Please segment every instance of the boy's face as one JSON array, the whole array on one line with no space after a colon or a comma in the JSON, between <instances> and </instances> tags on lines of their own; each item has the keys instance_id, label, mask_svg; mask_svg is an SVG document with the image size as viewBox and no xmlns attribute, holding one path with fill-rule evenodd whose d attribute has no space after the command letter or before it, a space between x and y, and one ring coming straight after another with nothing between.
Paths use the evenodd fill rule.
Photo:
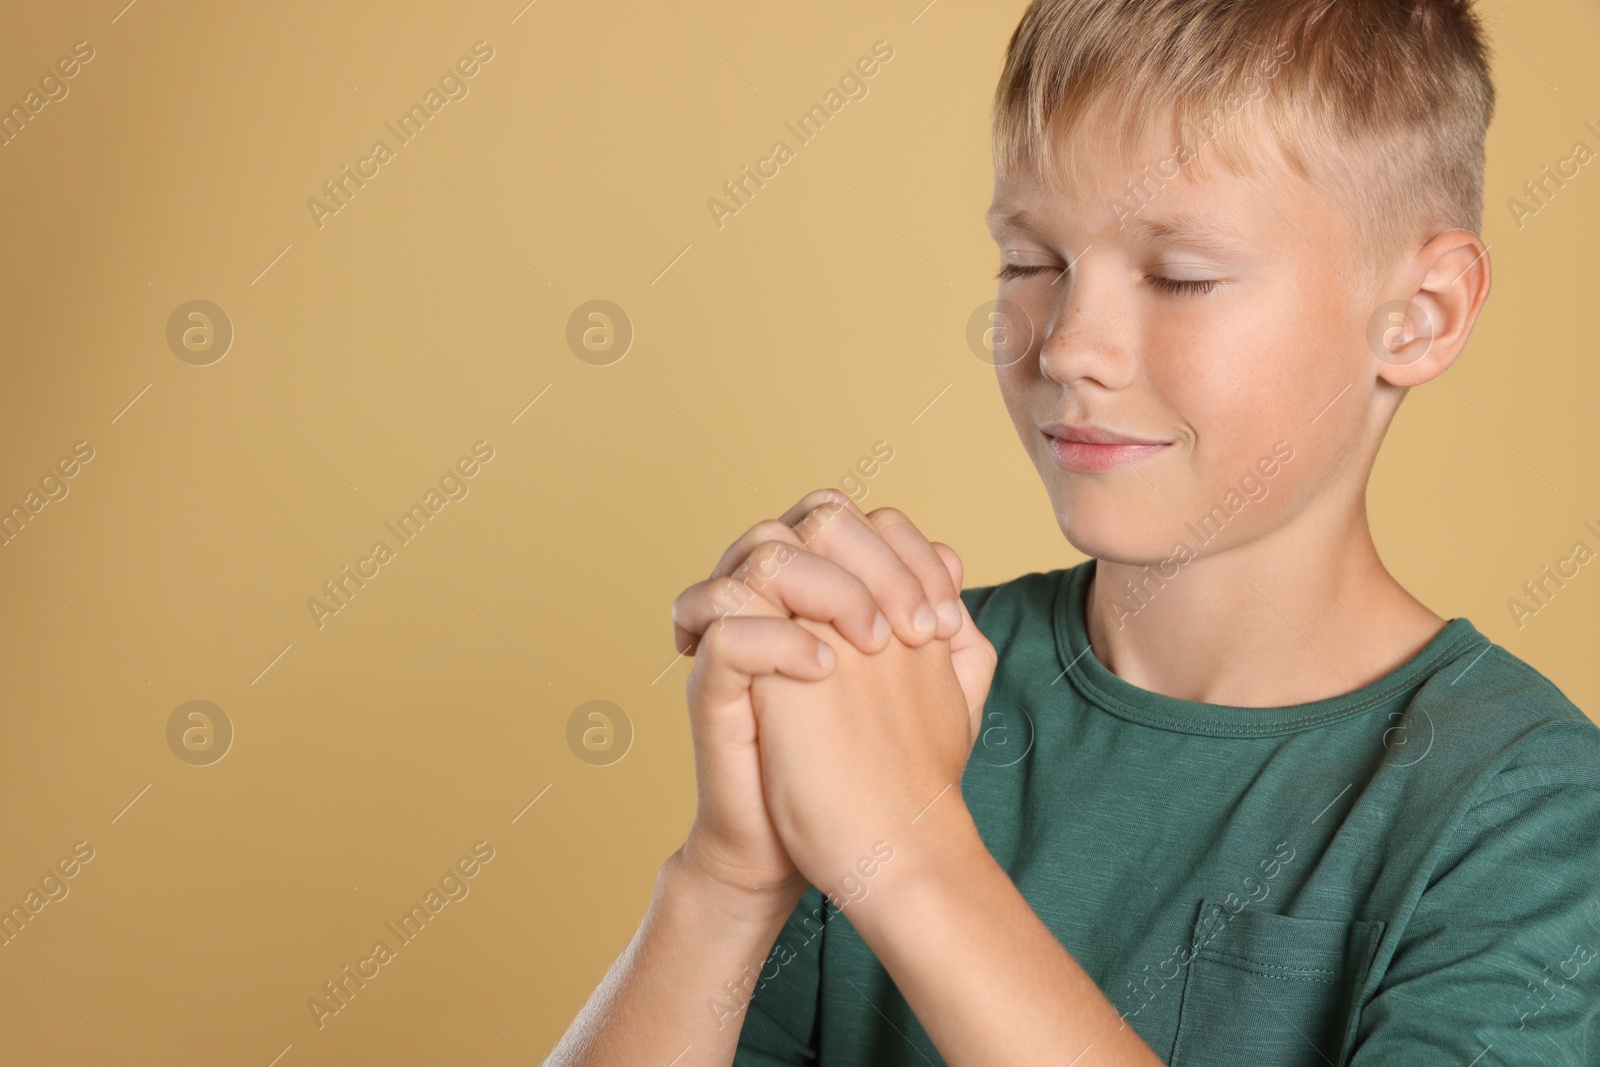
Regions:
<instances>
[{"instance_id":1,"label":"boy's face","mask_svg":"<svg viewBox=\"0 0 1600 1067\"><path fill-rule=\"evenodd\" d=\"M1063 533L1081 552L1110 561L1140 564L1168 559L1179 543L1209 553L1266 535L1318 501L1323 521L1340 521L1359 505L1383 421L1373 403L1375 356L1366 339L1370 307L1346 286L1355 236L1339 209L1283 169L1274 150L1265 173L1249 179L1232 175L1212 156L1203 184L1186 167L1172 180L1151 177L1141 200L1130 195L1126 184L1173 154L1173 142L1156 138L1124 154L1110 142L1079 135L1077 161L1064 191L1051 194L1030 173L997 182L990 223L1001 253L1002 280L999 305L1006 342L996 348L997 376L1008 410L1044 481ZM1146 443L1129 446L1064 443L1044 430L1054 423L1091 427Z\"/></svg>"}]
</instances>

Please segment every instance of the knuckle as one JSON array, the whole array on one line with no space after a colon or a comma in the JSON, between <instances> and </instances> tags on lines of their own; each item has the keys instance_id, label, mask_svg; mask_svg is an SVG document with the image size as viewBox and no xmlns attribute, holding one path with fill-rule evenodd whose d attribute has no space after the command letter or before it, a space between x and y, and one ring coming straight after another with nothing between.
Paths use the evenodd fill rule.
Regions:
<instances>
[{"instance_id":1,"label":"knuckle","mask_svg":"<svg viewBox=\"0 0 1600 1067\"><path fill-rule=\"evenodd\" d=\"M740 578L731 575L713 580L710 599L714 613L719 617L739 611L756 596L747 583Z\"/></svg>"},{"instance_id":2,"label":"knuckle","mask_svg":"<svg viewBox=\"0 0 1600 1067\"><path fill-rule=\"evenodd\" d=\"M679 622L691 614L714 596L718 579L705 579L695 583L683 590L673 602L672 611L674 622Z\"/></svg>"},{"instance_id":3,"label":"knuckle","mask_svg":"<svg viewBox=\"0 0 1600 1067\"><path fill-rule=\"evenodd\" d=\"M710 625L700 639L697 652L712 660L723 661L728 657L730 643L734 636L730 627L722 625L722 620Z\"/></svg>"},{"instance_id":4,"label":"knuckle","mask_svg":"<svg viewBox=\"0 0 1600 1067\"><path fill-rule=\"evenodd\" d=\"M694 626L704 624L702 617L708 606L715 607L720 579L706 579L695 583L682 591L673 601L671 611L673 626L690 632Z\"/></svg>"},{"instance_id":5,"label":"knuckle","mask_svg":"<svg viewBox=\"0 0 1600 1067\"><path fill-rule=\"evenodd\" d=\"M747 544L763 545L774 541L785 541L792 544L795 536L792 528L780 519L768 518L753 525L745 534L743 540Z\"/></svg>"},{"instance_id":6,"label":"knuckle","mask_svg":"<svg viewBox=\"0 0 1600 1067\"><path fill-rule=\"evenodd\" d=\"M804 511L802 518L794 525L792 533L798 537L802 544L810 544L841 511L849 510L862 517L860 510L849 496L834 487L811 492L801 499L800 506Z\"/></svg>"},{"instance_id":7,"label":"knuckle","mask_svg":"<svg viewBox=\"0 0 1600 1067\"><path fill-rule=\"evenodd\" d=\"M724 550L711 575L715 577L738 570L749 553L749 546L765 540L788 540L792 542L795 538L794 532L788 524L778 518L766 518L752 525Z\"/></svg>"},{"instance_id":8,"label":"knuckle","mask_svg":"<svg viewBox=\"0 0 1600 1067\"><path fill-rule=\"evenodd\" d=\"M905 524L912 525L910 519L899 509L888 505L876 508L867 514L867 518L879 527L893 526Z\"/></svg>"},{"instance_id":9,"label":"knuckle","mask_svg":"<svg viewBox=\"0 0 1600 1067\"><path fill-rule=\"evenodd\" d=\"M837 517L842 509L827 503L822 503L810 509L795 527L795 532L802 544L808 546L819 540L826 532L828 527Z\"/></svg>"},{"instance_id":10,"label":"knuckle","mask_svg":"<svg viewBox=\"0 0 1600 1067\"><path fill-rule=\"evenodd\" d=\"M855 508L855 502L841 490L833 487L826 487L821 489L811 491L801 498L800 504L809 511L825 506L835 511L845 507Z\"/></svg>"},{"instance_id":11,"label":"knuckle","mask_svg":"<svg viewBox=\"0 0 1600 1067\"><path fill-rule=\"evenodd\" d=\"M760 536L764 539L788 540L792 542L793 532L787 523L776 517L770 517L761 521L751 528L751 532Z\"/></svg>"},{"instance_id":12,"label":"knuckle","mask_svg":"<svg viewBox=\"0 0 1600 1067\"><path fill-rule=\"evenodd\" d=\"M760 580L770 580L776 577L778 568L791 561L798 550L791 540L775 537L758 543L752 550L745 562L738 570L742 578L745 574L754 573ZM785 525L785 530L791 533Z\"/></svg>"}]
</instances>

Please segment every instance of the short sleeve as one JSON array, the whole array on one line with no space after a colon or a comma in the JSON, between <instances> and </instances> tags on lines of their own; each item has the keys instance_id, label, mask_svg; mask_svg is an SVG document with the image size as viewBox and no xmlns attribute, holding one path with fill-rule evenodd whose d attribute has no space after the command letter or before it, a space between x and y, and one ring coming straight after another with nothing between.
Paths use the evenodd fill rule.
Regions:
<instances>
[{"instance_id":1,"label":"short sleeve","mask_svg":"<svg viewBox=\"0 0 1600 1067\"><path fill-rule=\"evenodd\" d=\"M1386 1067L1392 1065L1540 1064L1549 1067L1595 1067L1600 1064L1600 783L1600 764L1584 766L1599 750L1590 727L1579 736L1561 730L1546 735L1569 745L1563 759L1511 767L1492 778L1463 814L1412 914L1379 987L1360 1015L1350 1067Z\"/></svg>"},{"instance_id":2,"label":"short sleeve","mask_svg":"<svg viewBox=\"0 0 1600 1067\"><path fill-rule=\"evenodd\" d=\"M732 1067L811 1067L819 1062L818 1006L820 991L820 955L824 929L831 909L816 887L808 888L777 938L762 968L757 987L747 1007Z\"/></svg>"}]
</instances>

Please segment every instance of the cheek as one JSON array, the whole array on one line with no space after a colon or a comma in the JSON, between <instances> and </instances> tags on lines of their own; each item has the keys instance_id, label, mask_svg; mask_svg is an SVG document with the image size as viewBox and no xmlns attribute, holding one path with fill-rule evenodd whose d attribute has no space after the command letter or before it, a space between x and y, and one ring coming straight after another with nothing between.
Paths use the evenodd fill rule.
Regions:
<instances>
[{"instance_id":1,"label":"cheek","mask_svg":"<svg viewBox=\"0 0 1600 1067\"><path fill-rule=\"evenodd\" d=\"M1306 336L1297 329L1273 332L1269 323L1246 321L1229 323L1227 338L1174 338L1168 351L1182 353L1178 358L1151 361L1145 372L1160 401L1193 433L1190 461L1198 479L1207 488L1234 483L1279 441L1305 432L1321 407L1338 392L1336 363L1323 351L1310 349L1294 339Z\"/></svg>"},{"instance_id":2,"label":"cheek","mask_svg":"<svg viewBox=\"0 0 1600 1067\"><path fill-rule=\"evenodd\" d=\"M1038 427L1041 422L1047 422L1057 417L1058 412L1051 410L1036 410L1040 401L1032 395L1038 380L1036 359L1030 356L1008 366L995 366L994 370L999 391L1005 407L1026 447L1033 452L1037 443L1036 438L1040 438Z\"/></svg>"}]
</instances>

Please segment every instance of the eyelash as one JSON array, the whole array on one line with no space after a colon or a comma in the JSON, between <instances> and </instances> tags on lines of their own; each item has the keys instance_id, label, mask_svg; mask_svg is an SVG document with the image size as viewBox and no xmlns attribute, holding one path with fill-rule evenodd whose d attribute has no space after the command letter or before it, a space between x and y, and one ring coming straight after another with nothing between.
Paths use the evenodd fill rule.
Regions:
<instances>
[{"instance_id":1,"label":"eyelash","mask_svg":"<svg viewBox=\"0 0 1600 1067\"><path fill-rule=\"evenodd\" d=\"M1212 291L1218 283L1213 280L1187 280L1173 279L1147 274L1146 279L1158 289L1174 295L1203 295Z\"/></svg>"},{"instance_id":2,"label":"eyelash","mask_svg":"<svg viewBox=\"0 0 1600 1067\"><path fill-rule=\"evenodd\" d=\"M1191 280L1173 279L1155 275L1147 275L1146 280L1163 292L1174 295L1203 295L1212 291L1218 283L1213 280ZM995 277L1000 280L1011 280L1032 275L1055 268L1038 265L1004 264Z\"/></svg>"}]
</instances>

